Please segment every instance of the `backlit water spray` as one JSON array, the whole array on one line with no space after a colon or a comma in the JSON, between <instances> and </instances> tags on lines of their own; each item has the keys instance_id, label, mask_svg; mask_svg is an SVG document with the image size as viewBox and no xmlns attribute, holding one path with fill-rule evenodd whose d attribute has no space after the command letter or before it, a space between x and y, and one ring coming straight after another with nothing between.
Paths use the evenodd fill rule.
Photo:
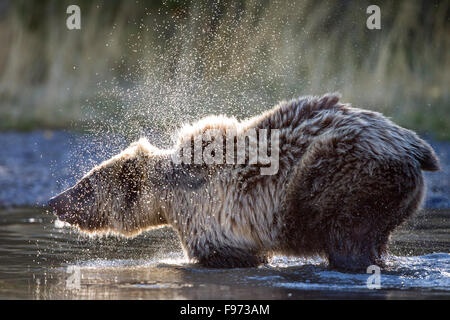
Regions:
<instances>
[{"instance_id":1,"label":"backlit water spray","mask_svg":"<svg viewBox=\"0 0 450 320\"><path fill-rule=\"evenodd\" d=\"M221 10L198 6L189 11L176 13L170 21L160 21L155 13L150 13L147 21L128 21L138 27L136 33L130 35L125 44L110 43L106 38L105 49L114 45L127 45L132 52L141 57L136 63L130 65L125 57L118 57L114 68L122 70L122 76L98 83L98 94L96 98L87 100L82 108L88 120L83 126L87 133L73 140L72 152L67 162L70 169L70 179L60 182L61 190L69 186L95 165L117 153L139 137L145 136L158 147L169 148L173 142L173 133L186 122L191 122L209 114L223 114L241 119L246 118L272 107L278 100L297 96L319 79L304 78L295 73L299 65L305 62L301 56L294 54L293 29L289 27L289 15L277 14L272 11L270 15L256 5L252 10L241 12L236 8ZM160 263L168 262L186 269L182 275L204 271L191 268L183 258L180 246L174 233L167 229L151 231L134 239L120 239L113 237L93 240L71 233L72 256L69 252L66 262L78 265L89 273L107 269L135 270L143 266L150 268ZM366 275L348 275L326 270L326 262L319 258L303 259L289 259L285 257L275 257L270 264L254 274L250 271L240 273L241 280L267 286L291 289L329 290L333 289L364 290ZM448 275L449 262L448 255L437 255L390 259L394 265L385 277L384 287L405 288L436 286L441 290L449 290ZM318 88L328 91L336 89L330 72L330 80ZM55 238L63 242L65 230L56 227ZM228 284L234 284L234 273L226 271ZM150 39L149 28L159 39L159 45ZM58 249L45 248L53 253L62 254ZM282 23L284 28L271 28ZM297 31L307 34L308 29ZM67 250L66 243L59 246ZM287 10L274 7L271 10ZM404 273L405 268L413 270ZM326 77L328 68L322 76Z\"/></svg>"}]
</instances>

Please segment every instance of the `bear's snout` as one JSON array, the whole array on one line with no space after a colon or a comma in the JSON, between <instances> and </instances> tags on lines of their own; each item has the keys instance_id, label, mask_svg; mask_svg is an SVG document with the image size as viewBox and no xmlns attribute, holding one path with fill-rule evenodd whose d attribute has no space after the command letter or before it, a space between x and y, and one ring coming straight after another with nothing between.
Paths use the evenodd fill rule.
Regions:
<instances>
[{"instance_id":1,"label":"bear's snout","mask_svg":"<svg viewBox=\"0 0 450 320\"><path fill-rule=\"evenodd\" d=\"M59 220L81 226L85 223L86 210L89 208L89 203L93 192L89 183L80 183L68 189L49 200L48 205Z\"/></svg>"},{"instance_id":2,"label":"bear's snout","mask_svg":"<svg viewBox=\"0 0 450 320\"><path fill-rule=\"evenodd\" d=\"M60 220L65 221L69 214L68 213L73 210L71 210L72 204L74 201L67 194L68 190L54 197L49 200L48 205L52 210L52 211Z\"/></svg>"}]
</instances>

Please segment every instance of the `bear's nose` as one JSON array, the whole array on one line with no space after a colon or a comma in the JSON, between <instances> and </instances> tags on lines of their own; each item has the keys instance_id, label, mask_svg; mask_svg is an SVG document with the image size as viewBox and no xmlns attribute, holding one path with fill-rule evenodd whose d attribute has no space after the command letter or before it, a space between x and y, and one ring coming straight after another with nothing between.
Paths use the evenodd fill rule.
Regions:
<instances>
[{"instance_id":1,"label":"bear's nose","mask_svg":"<svg viewBox=\"0 0 450 320\"><path fill-rule=\"evenodd\" d=\"M57 216L59 220L71 223L79 222L80 219L84 219L82 213L87 209L93 194L93 189L88 181L84 181L83 183L79 183L72 187L64 191L58 195L52 198L48 201L48 205L51 209L53 213Z\"/></svg>"},{"instance_id":2,"label":"bear's nose","mask_svg":"<svg viewBox=\"0 0 450 320\"><path fill-rule=\"evenodd\" d=\"M52 209L52 212L58 216L60 218L64 215L66 211L68 211L70 204L68 197L65 193L63 193L51 198L48 202L48 206Z\"/></svg>"},{"instance_id":3,"label":"bear's nose","mask_svg":"<svg viewBox=\"0 0 450 320\"><path fill-rule=\"evenodd\" d=\"M55 210L57 206L58 200L57 201L57 196L56 196L54 197L53 197L48 201L47 206L51 208L53 210Z\"/></svg>"}]
</instances>

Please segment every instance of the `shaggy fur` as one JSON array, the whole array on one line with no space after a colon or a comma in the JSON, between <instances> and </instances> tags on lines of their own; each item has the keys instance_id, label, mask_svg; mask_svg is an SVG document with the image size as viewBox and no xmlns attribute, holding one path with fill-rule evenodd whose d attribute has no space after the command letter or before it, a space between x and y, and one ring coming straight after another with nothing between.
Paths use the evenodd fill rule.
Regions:
<instances>
[{"instance_id":1,"label":"shaggy fur","mask_svg":"<svg viewBox=\"0 0 450 320\"><path fill-rule=\"evenodd\" d=\"M305 97L281 104L259 116L243 121L222 117L210 117L180 130L177 142L171 150L159 150L143 138L118 155L93 169L73 187L49 201L57 216L87 232L114 232L130 237L150 228L169 224L177 231L188 257L208 267L252 267L265 262L272 253L297 256L320 255L327 257L331 267L349 270L358 270L372 264L380 264L391 232L417 210L424 194L423 170L439 170L438 160L430 146L411 131L398 126L378 113L354 108L340 102L337 94L328 94L321 97ZM192 143L195 137L212 128L217 129L224 135L230 130L242 136L251 128L280 129L279 168L277 175L261 175L257 165L213 165L177 164L172 161L172 155Z\"/></svg>"}]
</instances>

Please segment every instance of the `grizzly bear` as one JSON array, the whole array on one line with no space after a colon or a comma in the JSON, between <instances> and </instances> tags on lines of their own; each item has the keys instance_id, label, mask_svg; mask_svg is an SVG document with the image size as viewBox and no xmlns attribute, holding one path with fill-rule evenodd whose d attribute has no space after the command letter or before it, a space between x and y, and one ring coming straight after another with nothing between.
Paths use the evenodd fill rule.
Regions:
<instances>
[{"instance_id":1,"label":"grizzly bear","mask_svg":"<svg viewBox=\"0 0 450 320\"><path fill-rule=\"evenodd\" d=\"M328 259L330 267L342 270L359 270L373 264L382 265L390 234L419 208L424 192L424 182L422 170L439 171L439 161L431 147L414 133L395 124L379 113L355 108L340 102L339 94L327 94L321 97L305 97L282 103L261 115L242 121L225 117L209 117L180 129L175 145L170 149L159 149L143 138L119 154L95 167L74 186L50 200L49 205L59 219L90 233L115 233L130 237L152 228L167 225L172 226L178 233L187 257L207 267L233 268L238 267L253 267L265 262L273 254L296 256L320 255ZM277 162L254 161L251 146L264 147ZM227 141L210 148L212 143L225 136ZM191 150L194 145L200 148L200 153ZM243 136L244 144L236 144ZM210 159L200 159L209 153ZM228 150L221 155L222 148Z\"/></svg>"}]
</instances>

